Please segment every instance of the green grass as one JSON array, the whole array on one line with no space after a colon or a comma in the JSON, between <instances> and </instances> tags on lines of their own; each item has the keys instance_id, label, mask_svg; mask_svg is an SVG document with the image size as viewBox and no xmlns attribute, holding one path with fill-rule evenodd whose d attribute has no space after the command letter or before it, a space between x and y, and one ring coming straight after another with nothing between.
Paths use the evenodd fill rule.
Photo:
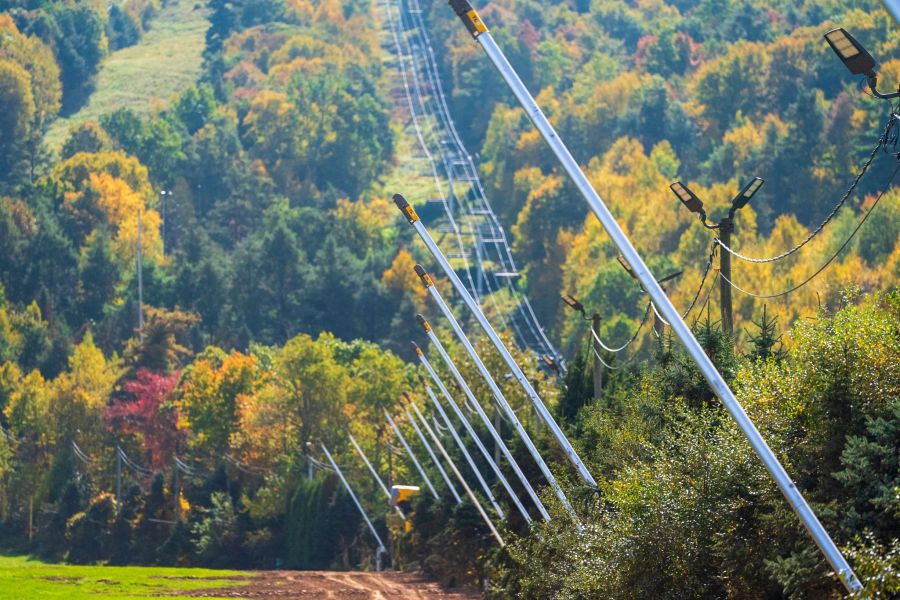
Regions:
<instances>
[{"instance_id":1,"label":"green grass","mask_svg":"<svg viewBox=\"0 0 900 600\"><path fill-rule=\"evenodd\" d=\"M202 0L170 0L151 23L151 27L137 45L111 53L103 62L97 78L96 89L85 106L81 110L67 118L57 120L50 128L44 140L50 148L56 150L62 145L71 126L87 120L95 120L102 115L123 107L128 107L143 115L150 113L156 107L195 82L201 71L205 34L209 24Z\"/></svg>"},{"instance_id":2,"label":"green grass","mask_svg":"<svg viewBox=\"0 0 900 600\"><path fill-rule=\"evenodd\" d=\"M150 597L183 598L178 592L182 591L240 586L248 583L233 578L247 576L247 573L220 570L144 567L79 566L47 563L21 556L0 556L0 600L16 600L36 598L75 600L95 600L99 598L108 598L138 600Z\"/></svg>"}]
</instances>

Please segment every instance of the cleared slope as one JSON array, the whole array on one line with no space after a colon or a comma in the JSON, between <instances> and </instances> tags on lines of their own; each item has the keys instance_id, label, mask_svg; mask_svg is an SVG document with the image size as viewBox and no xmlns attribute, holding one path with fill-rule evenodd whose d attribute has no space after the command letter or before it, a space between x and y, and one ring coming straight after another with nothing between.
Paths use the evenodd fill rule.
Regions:
<instances>
[{"instance_id":1,"label":"cleared slope","mask_svg":"<svg viewBox=\"0 0 900 600\"><path fill-rule=\"evenodd\" d=\"M137 45L111 53L104 61L98 75L96 89L85 106L72 116L56 121L47 133L45 140L52 150L56 150L62 145L71 126L86 120L95 120L101 115L125 106L143 114L195 82L201 71L205 34L209 24L204 4L197 0L170 0L153 21L150 29Z\"/></svg>"}]
</instances>

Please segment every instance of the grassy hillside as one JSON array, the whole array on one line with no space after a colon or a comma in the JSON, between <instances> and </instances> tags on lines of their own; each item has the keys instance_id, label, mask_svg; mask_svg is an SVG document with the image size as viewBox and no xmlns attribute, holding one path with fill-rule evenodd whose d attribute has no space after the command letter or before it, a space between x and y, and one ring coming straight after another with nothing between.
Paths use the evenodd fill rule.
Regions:
<instances>
[{"instance_id":1,"label":"grassy hillside","mask_svg":"<svg viewBox=\"0 0 900 600\"><path fill-rule=\"evenodd\" d=\"M105 567L50 564L24 557L0 556L0 600L17 600L23 598L64 598L68 600L75 600L101 597L106 598L131 599L164 596L168 598L187 598L176 594L182 591L236 586L242 584L234 578L240 576L238 572L201 569L189 569L150 567Z\"/></svg>"},{"instance_id":2,"label":"grassy hillside","mask_svg":"<svg viewBox=\"0 0 900 600\"><path fill-rule=\"evenodd\" d=\"M96 119L103 114L125 106L145 115L161 100L165 100L196 80L201 70L204 36L209 24L203 4L194 0L170 0L153 21L150 29L137 45L111 53L105 60L98 75L96 89L86 106L70 117L57 120L47 133L46 140L51 148L58 149L63 142L70 127L82 121Z\"/></svg>"}]
</instances>

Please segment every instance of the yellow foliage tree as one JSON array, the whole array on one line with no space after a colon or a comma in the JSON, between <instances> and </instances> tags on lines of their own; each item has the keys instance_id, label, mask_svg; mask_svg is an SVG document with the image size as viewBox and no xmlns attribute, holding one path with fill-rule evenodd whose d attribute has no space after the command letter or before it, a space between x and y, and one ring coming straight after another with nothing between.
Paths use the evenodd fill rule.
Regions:
<instances>
[{"instance_id":1,"label":"yellow foliage tree","mask_svg":"<svg viewBox=\"0 0 900 600\"><path fill-rule=\"evenodd\" d=\"M387 288L400 297L408 293L414 298L417 308L424 307L427 291L414 271L415 263L411 255L405 248L401 248L397 253L389 268L382 273L382 281Z\"/></svg>"}]
</instances>

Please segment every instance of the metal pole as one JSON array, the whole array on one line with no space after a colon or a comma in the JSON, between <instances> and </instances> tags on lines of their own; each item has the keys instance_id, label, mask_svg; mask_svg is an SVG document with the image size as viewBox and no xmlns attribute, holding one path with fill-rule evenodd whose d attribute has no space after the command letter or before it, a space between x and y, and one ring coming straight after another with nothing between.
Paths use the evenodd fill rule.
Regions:
<instances>
[{"instance_id":1,"label":"metal pole","mask_svg":"<svg viewBox=\"0 0 900 600\"><path fill-rule=\"evenodd\" d=\"M561 446L568 459L575 466L583 480L594 489L598 487L596 482L559 426L521 369L515 361L479 307L424 226L413 208L401 194L395 194L393 200L422 239L486 334L505 361L542 418L546 423Z\"/></svg>"},{"instance_id":2,"label":"metal pole","mask_svg":"<svg viewBox=\"0 0 900 600\"><path fill-rule=\"evenodd\" d=\"M720 253L720 271L724 277L719 277L720 283L720 307L723 333L729 336L733 335L733 323L732 290L730 281L732 281L731 268L731 254L724 251ZM726 247L731 247L731 235L734 229L734 223L731 217L726 217L719 223L719 238Z\"/></svg>"},{"instance_id":3,"label":"metal pole","mask_svg":"<svg viewBox=\"0 0 900 600\"><path fill-rule=\"evenodd\" d=\"M388 421L398 438L410 457L419 473L432 493L435 499L438 499L439 497L431 481L415 456L411 448L388 412L385 409L384 413Z\"/></svg>"},{"instance_id":4,"label":"metal pole","mask_svg":"<svg viewBox=\"0 0 900 600\"><path fill-rule=\"evenodd\" d=\"M599 335L600 317L599 313L593 313L591 320L591 326L592 332L591 343L594 351L592 356L593 362L593 367L592 372L593 378L594 396L596 400L600 400L602 393L602 382L603 366L600 360L600 356L601 348L597 339Z\"/></svg>"},{"instance_id":5,"label":"metal pole","mask_svg":"<svg viewBox=\"0 0 900 600\"><path fill-rule=\"evenodd\" d=\"M444 480L457 503L459 505L462 501L459 495L448 475L444 469L418 425L414 417L408 410L404 408L404 412L416 433Z\"/></svg>"},{"instance_id":6,"label":"metal pole","mask_svg":"<svg viewBox=\"0 0 900 600\"><path fill-rule=\"evenodd\" d=\"M476 476L482 488L501 520L506 520L505 514L499 505L468 450L465 446L452 423L435 395L429 386L423 382L426 391L451 434ZM426 368L452 406L456 406L440 379L425 359ZM470 435L477 441L478 448L484 448L473 431L467 429ZM488 455L486 459L491 466L496 467L496 465ZM465 425L467 421L463 415L461 419ZM420 359L424 359L424 355L419 354Z\"/></svg>"},{"instance_id":7,"label":"metal pole","mask_svg":"<svg viewBox=\"0 0 900 600\"><path fill-rule=\"evenodd\" d=\"M416 272L422 280L432 298L451 325L456 335L477 367L479 372L488 385L497 402L506 414L516 432L525 445L560 500L573 519L578 520L577 516L551 471L534 444L515 412L509 404L493 377L467 337L452 312L444 301L430 277L420 265L416 265ZM430 327L421 319L427 334L449 367L469 399L475 406L486 425L500 445L502 450L545 520L550 521L549 515L507 448L470 390L463 380L457 369Z\"/></svg>"},{"instance_id":8,"label":"metal pole","mask_svg":"<svg viewBox=\"0 0 900 600\"><path fill-rule=\"evenodd\" d=\"M358 444L348 431L348 437L350 441L374 478L388 498L390 499L391 495L390 492L375 470ZM406 520L406 517L402 510L397 506L393 507L402 519Z\"/></svg>"},{"instance_id":9,"label":"metal pole","mask_svg":"<svg viewBox=\"0 0 900 600\"><path fill-rule=\"evenodd\" d=\"M431 428L415 403L412 404L413 409L428 433L455 475L465 491L494 536L497 540L501 547L506 546L498 531L480 502L461 474L437 436ZM432 393L431 398L436 401Z\"/></svg>"},{"instance_id":10,"label":"metal pole","mask_svg":"<svg viewBox=\"0 0 900 600\"><path fill-rule=\"evenodd\" d=\"M502 444L508 461L531 496L537 500L536 505L542 509L542 515L546 515L546 511L516 462L480 405L475 399L469 387L427 323L422 319L430 338L457 382L463 390L470 403L476 408L479 415L496 442ZM456 403L448 396L448 401L457 416L463 423L470 435L476 442L482 453L493 469L517 508L525 520L530 524L532 520L529 514L490 453L481 441L470 422ZM427 359L421 356L424 365ZM549 514L544 518L549 520Z\"/></svg>"},{"instance_id":11,"label":"metal pole","mask_svg":"<svg viewBox=\"0 0 900 600\"><path fill-rule=\"evenodd\" d=\"M723 378L697 341L677 310L665 294L606 206L600 198L492 37L481 19L467 0L451 0L450 4L493 63L513 92L529 117L545 139L615 245L696 363L713 390L720 399L768 470L783 494L848 590L852 593L862 590L862 585L846 560L743 409Z\"/></svg>"},{"instance_id":12,"label":"metal pole","mask_svg":"<svg viewBox=\"0 0 900 600\"><path fill-rule=\"evenodd\" d=\"M349 484L342 472L324 444L319 444L328 459L360 513L378 544L378 548L376 552L377 569L380 570L381 556L386 552L386 548L378 533Z\"/></svg>"}]
</instances>

